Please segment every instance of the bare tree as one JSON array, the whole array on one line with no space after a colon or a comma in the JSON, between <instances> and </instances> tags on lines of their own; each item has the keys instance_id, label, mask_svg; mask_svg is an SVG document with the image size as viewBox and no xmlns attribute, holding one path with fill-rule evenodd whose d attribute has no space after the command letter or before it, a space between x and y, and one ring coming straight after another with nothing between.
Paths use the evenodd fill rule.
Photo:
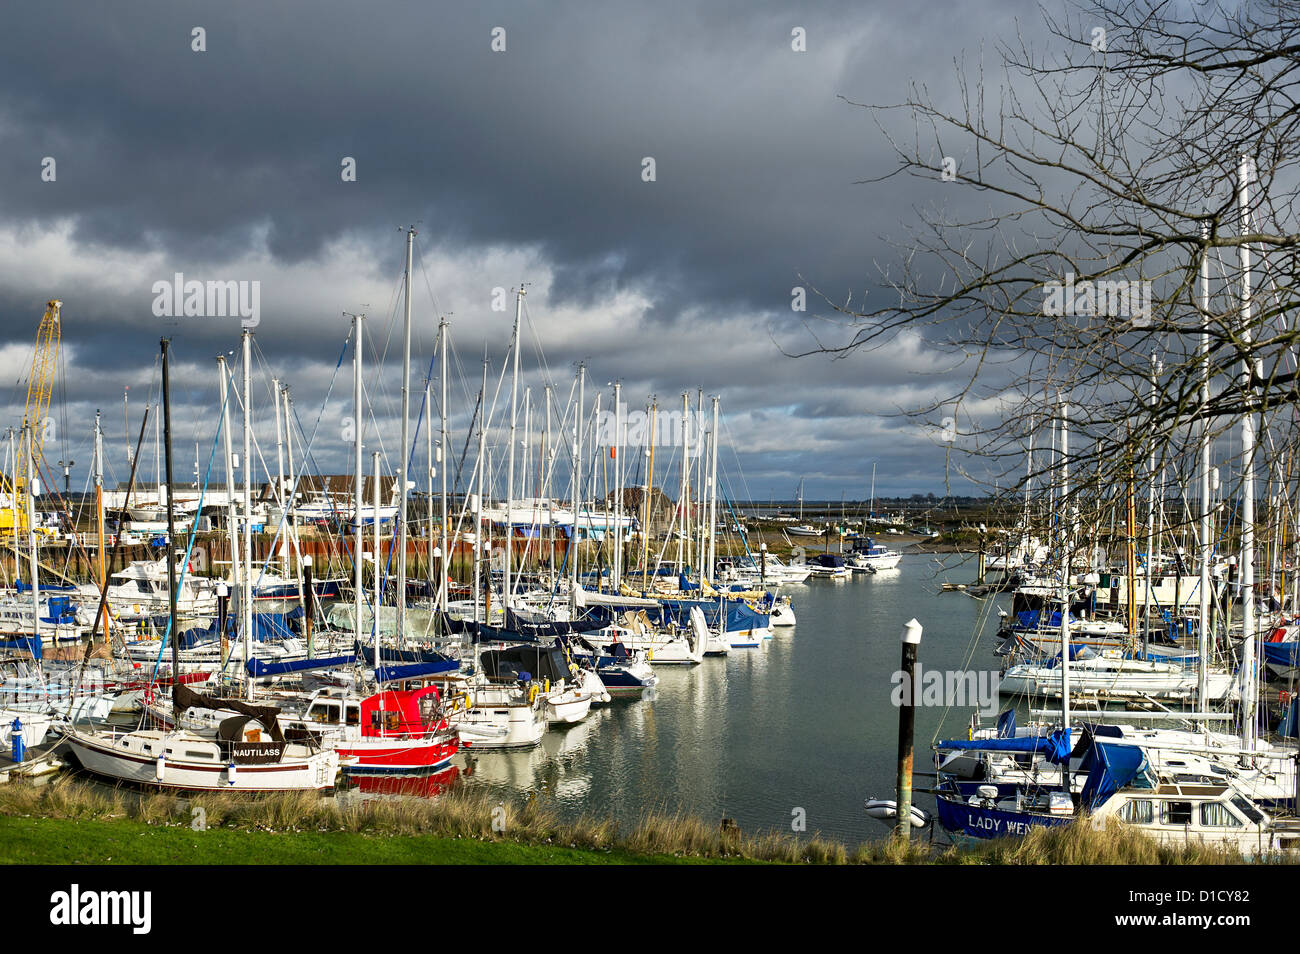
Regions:
<instances>
[{"instance_id":1,"label":"bare tree","mask_svg":"<svg viewBox=\"0 0 1300 954\"><path fill-rule=\"evenodd\" d=\"M995 462L1001 486L1022 488L1052 466L1042 454L1025 468L1026 437L1070 403L1076 500L1113 498L1113 486L1149 460L1184 472L1203 426L1221 458L1230 448L1232 429L1246 413L1258 414L1274 461L1285 461L1300 396L1296 331L1288 316L1296 303L1300 167L1300 3L1284 0L1225 11L1214 3L1100 0L1058 17L1046 14L1038 39L999 46L1000 76L991 84L981 68L955 68L956 107L940 106L926 88L914 85L902 103L861 105L893 148L896 165L863 183L876 188L901 175L932 181L934 202L903 238L892 241L897 260L877 264L891 303L875 309L854 309L817 290L842 338L817 334L805 352L844 354L882 346L903 333L921 333L960 369L960 384L914 415L930 423L949 418L953 447ZM1241 171L1247 175L1245 215L1238 203ZM1209 297L1201 300L1202 265L1210 270ZM1242 306L1246 277L1255 294L1250 309ZM1202 369L1211 382L1207 398L1200 391Z\"/></svg>"}]
</instances>

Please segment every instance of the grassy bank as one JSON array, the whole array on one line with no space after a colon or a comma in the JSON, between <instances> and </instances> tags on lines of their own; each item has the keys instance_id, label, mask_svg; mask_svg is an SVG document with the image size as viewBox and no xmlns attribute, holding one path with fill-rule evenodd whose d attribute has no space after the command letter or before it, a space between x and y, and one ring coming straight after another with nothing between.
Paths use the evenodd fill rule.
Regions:
<instances>
[{"instance_id":1,"label":"grassy bank","mask_svg":"<svg viewBox=\"0 0 1300 954\"><path fill-rule=\"evenodd\" d=\"M905 844L887 838L852 849L832 841L772 833L750 834L683 815L649 815L625 833L609 820L562 822L535 801L515 806L494 801L481 792L454 789L435 799L341 800L309 793L252 797L213 792L184 800L165 794L108 790L65 776L43 786L19 781L0 787L0 862L25 864L335 864L671 864L675 863L1149 865L1242 863L1237 852L1204 846L1162 847L1140 833L1115 824L1102 831L1085 825L1035 830L1024 838L985 842L970 848L934 848L924 841Z\"/></svg>"}]
</instances>

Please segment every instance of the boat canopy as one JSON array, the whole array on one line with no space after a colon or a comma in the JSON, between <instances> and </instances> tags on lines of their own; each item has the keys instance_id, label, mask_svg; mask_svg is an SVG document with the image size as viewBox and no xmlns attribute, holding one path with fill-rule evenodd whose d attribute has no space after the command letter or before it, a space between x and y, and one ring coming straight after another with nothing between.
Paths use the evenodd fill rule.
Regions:
<instances>
[{"instance_id":1,"label":"boat canopy","mask_svg":"<svg viewBox=\"0 0 1300 954\"><path fill-rule=\"evenodd\" d=\"M518 681L524 672L532 675L532 679L556 681L573 679L564 652L559 646L546 647L535 645L513 646L498 650L486 650L480 653L480 663L485 674L491 679L499 681Z\"/></svg>"},{"instance_id":2,"label":"boat canopy","mask_svg":"<svg viewBox=\"0 0 1300 954\"><path fill-rule=\"evenodd\" d=\"M1097 808L1119 789L1132 783L1147 771L1148 763L1144 752L1138 746L1104 742L1094 739L1079 770L1087 773L1087 778L1080 796L1082 805L1089 810Z\"/></svg>"},{"instance_id":3,"label":"boat canopy","mask_svg":"<svg viewBox=\"0 0 1300 954\"><path fill-rule=\"evenodd\" d=\"M971 740L942 740L935 743L935 748L941 750L988 751L1011 753L1042 753L1051 763L1060 764L1070 757L1071 751L1071 729L1057 729L1045 736L1032 736Z\"/></svg>"},{"instance_id":4,"label":"boat canopy","mask_svg":"<svg viewBox=\"0 0 1300 954\"><path fill-rule=\"evenodd\" d=\"M376 669L376 681L380 683L394 682L410 679L414 679L454 672L459 669L459 662L455 660L444 660L442 661L422 662L400 665L386 666L382 665Z\"/></svg>"},{"instance_id":5,"label":"boat canopy","mask_svg":"<svg viewBox=\"0 0 1300 954\"><path fill-rule=\"evenodd\" d=\"M246 665L249 675L257 678L345 666L356 662L355 654L333 656L280 662L269 662L256 658L250 659Z\"/></svg>"},{"instance_id":6,"label":"boat canopy","mask_svg":"<svg viewBox=\"0 0 1300 954\"><path fill-rule=\"evenodd\" d=\"M259 706L239 700L208 696L197 692L180 683L175 683L172 688L173 707L178 715L190 708L216 710L229 710L259 721L276 741L283 741L278 722L279 708L272 706Z\"/></svg>"}]
</instances>

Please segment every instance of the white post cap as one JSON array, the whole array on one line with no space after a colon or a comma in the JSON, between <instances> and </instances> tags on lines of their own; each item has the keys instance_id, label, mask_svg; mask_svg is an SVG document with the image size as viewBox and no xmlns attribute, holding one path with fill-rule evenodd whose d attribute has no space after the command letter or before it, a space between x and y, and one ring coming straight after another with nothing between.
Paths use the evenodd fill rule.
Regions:
<instances>
[{"instance_id":1,"label":"white post cap","mask_svg":"<svg viewBox=\"0 0 1300 954\"><path fill-rule=\"evenodd\" d=\"M919 621L913 618L904 625L902 636L902 643L919 644L922 636L923 628Z\"/></svg>"}]
</instances>

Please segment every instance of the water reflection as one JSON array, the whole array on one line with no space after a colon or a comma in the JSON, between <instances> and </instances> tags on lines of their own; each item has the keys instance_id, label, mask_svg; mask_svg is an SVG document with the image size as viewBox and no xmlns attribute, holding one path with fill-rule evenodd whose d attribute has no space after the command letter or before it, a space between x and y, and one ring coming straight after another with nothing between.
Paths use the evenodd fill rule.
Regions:
<instances>
[{"instance_id":1,"label":"water reflection","mask_svg":"<svg viewBox=\"0 0 1300 954\"><path fill-rule=\"evenodd\" d=\"M436 773L360 776L353 777L346 788L338 794L344 798L353 793L365 796L384 796L434 798L447 792L461 775L461 767L454 765Z\"/></svg>"}]
</instances>

